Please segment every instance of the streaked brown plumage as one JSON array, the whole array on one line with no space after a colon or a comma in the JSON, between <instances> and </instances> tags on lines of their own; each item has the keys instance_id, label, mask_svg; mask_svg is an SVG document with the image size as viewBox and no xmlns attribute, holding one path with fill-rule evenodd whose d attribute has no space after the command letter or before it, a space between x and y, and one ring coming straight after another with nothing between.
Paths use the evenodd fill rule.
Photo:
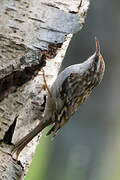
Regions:
<instances>
[{"instance_id":1,"label":"streaked brown plumage","mask_svg":"<svg viewBox=\"0 0 120 180\"><path fill-rule=\"evenodd\" d=\"M52 86L48 95L45 110L44 116L44 120L41 121L36 128L32 130L29 134L22 138L19 142L15 144L13 151L14 152L16 152L17 156L18 156L22 149L41 131L46 127L51 124L54 124L47 134L48 135L52 133L54 137L56 133L65 123L66 123L77 110L80 104L84 102L88 97L92 91L93 88L100 83L103 77L105 69L105 64L101 54L100 53L100 48L97 40L95 37L96 45L96 51L89 59L82 63L69 66L65 70L60 73L55 81Z\"/></svg>"}]
</instances>

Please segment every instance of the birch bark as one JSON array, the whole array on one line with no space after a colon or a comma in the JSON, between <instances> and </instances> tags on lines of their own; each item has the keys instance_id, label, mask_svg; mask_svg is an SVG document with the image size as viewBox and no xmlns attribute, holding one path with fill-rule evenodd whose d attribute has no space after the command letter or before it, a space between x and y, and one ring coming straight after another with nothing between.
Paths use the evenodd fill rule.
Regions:
<instances>
[{"instance_id":1,"label":"birch bark","mask_svg":"<svg viewBox=\"0 0 120 180\"><path fill-rule=\"evenodd\" d=\"M0 3L0 179L4 180L21 179L23 178L24 174L27 170L35 150L35 148L39 141L37 137L24 149L19 158L21 163L16 162L11 155L12 144L19 140L33 128L34 128L43 115L46 92L42 85L44 85L41 70L44 66L44 69L49 87L56 78L66 51L73 34L81 30L85 21L85 19L89 4L89 0L39 0L23 0L19 1L15 0L1 0Z\"/></svg>"}]
</instances>

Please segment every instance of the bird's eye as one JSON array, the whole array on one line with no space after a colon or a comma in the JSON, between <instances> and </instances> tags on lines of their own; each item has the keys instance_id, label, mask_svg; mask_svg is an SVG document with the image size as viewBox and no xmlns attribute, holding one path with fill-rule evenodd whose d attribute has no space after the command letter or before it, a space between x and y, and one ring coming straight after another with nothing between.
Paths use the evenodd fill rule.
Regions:
<instances>
[{"instance_id":1,"label":"bird's eye","mask_svg":"<svg viewBox=\"0 0 120 180\"><path fill-rule=\"evenodd\" d=\"M95 62L97 63L99 59L99 57L97 55L95 58Z\"/></svg>"}]
</instances>

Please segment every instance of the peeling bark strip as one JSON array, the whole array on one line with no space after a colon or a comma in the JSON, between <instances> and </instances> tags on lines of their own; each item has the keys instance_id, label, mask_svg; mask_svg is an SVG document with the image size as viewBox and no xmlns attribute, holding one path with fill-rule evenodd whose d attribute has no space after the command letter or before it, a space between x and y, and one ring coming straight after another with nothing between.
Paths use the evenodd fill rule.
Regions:
<instances>
[{"instance_id":1,"label":"peeling bark strip","mask_svg":"<svg viewBox=\"0 0 120 180\"><path fill-rule=\"evenodd\" d=\"M75 33L81 29L85 20L86 15L89 4L89 0L23 0L19 1L15 0L1 0L0 3L0 141L0 178L5 179L21 179L23 172L23 168L14 161L10 155L11 145L4 144L3 141L10 144L15 124L16 124L15 132L13 138L13 143L25 135L33 127L35 127L38 119L42 120L42 118L45 102L46 92L43 87L44 83L43 82L42 74L40 71L43 66L45 71L47 83L50 87L56 77L73 33ZM31 161L33 153L38 142L36 137L21 154L20 159L26 171Z\"/></svg>"}]
</instances>

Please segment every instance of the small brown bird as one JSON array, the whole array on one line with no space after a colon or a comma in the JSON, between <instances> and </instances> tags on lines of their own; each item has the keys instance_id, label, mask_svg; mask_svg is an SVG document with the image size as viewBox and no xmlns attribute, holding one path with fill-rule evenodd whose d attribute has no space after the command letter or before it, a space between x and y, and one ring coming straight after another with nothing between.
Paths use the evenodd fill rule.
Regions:
<instances>
[{"instance_id":1,"label":"small brown bird","mask_svg":"<svg viewBox=\"0 0 120 180\"><path fill-rule=\"evenodd\" d=\"M105 64L101 54L100 53L100 49L99 44L96 38L95 37L96 45L96 52L87 60L80 64L71 65L59 74L57 78L53 84L50 90L47 86L45 78L45 75L43 76L46 87L48 91L48 95L45 108L44 119L28 134L24 137L18 142L15 145L12 151L13 153L16 152L17 157L24 147L41 131L46 127L51 124L54 124L52 128L48 131L47 135L52 134L55 136L56 132L66 123L77 110L80 104L84 102L88 97L92 91L92 89L100 83L103 77L105 69Z\"/></svg>"}]
</instances>

